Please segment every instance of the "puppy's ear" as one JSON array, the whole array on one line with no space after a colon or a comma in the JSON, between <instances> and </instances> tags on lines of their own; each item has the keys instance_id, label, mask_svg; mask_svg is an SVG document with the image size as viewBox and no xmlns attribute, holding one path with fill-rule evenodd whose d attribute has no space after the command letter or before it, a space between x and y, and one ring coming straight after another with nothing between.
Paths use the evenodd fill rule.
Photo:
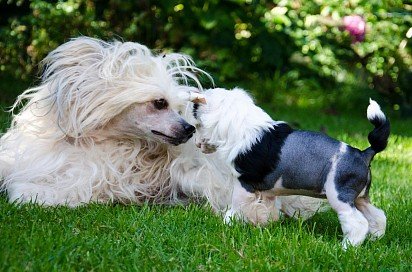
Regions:
<instances>
[{"instance_id":1,"label":"puppy's ear","mask_svg":"<svg viewBox=\"0 0 412 272\"><path fill-rule=\"evenodd\" d=\"M191 92L190 95L190 96L189 100L194 103L201 104L207 104L205 96L203 94Z\"/></svg>"},{"instance_id":2,"label":"puppy's ear","mask_svg":"<svg viewBox=\"0 0 412 272\"><path fill-rule=\"evenodd\" d=\"M192 102L196 104L206 104L206 100L204 95L203 95L201 90L195 87L189 86L185 86L185 92L181 92L177 95L183 100Z\"/></svg>"},{"instance_id":3,"label":"puppy's ear","mask_svg":"<svg viewBox=\"0 0 412 272\"><path fill-rule=\"evenodd\" d=\"M204 96L200 96L198 95L190 99L193 103L200 104L207 104L206 100Z\"/></svg>"}]
</instances>

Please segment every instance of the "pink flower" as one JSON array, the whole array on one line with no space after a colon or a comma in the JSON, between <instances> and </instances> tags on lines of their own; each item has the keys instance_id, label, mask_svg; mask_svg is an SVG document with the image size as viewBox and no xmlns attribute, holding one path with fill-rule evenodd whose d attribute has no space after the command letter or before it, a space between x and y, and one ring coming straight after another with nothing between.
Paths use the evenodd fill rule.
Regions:
<instances>
[{"instance_id":1,"label":"pink flower","mask_svg":"<svg viewBox=\"0 0 412 272\"><path fill-rule=\"evenodd\" d=\"M350 35L352 38L352 43L361 42L364 40L365 36L366 29L366 25L365 21L361 16L357 15L349 15L351 16L347 16L343 17L343 24L344 30L348 31Z\"/></svg>"}]
</instances>

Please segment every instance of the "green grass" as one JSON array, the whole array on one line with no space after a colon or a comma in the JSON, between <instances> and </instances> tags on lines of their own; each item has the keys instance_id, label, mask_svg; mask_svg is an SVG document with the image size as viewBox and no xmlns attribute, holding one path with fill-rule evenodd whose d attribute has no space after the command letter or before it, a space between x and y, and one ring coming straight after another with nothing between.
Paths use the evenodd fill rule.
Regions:
<instances>
[{"instance_id":1,"label":"green grass","mask_svg":"<svg viewBox=\"0 0 412 272\"><path fill-rule=\"evenodd\" d=\"M342 251L340 244L342 236L337 216L331 211L316 215L306 222L290 219L283 219L264 228L236 223L232 226L226 226L206 205L194 204L187 206L154 206L93 205L72 209L63 207L45 208L34 205L17 206L8 203L5 195L0 196L0 271L154 271L204 271L311 271L315 270L330 271L410 271L412 264L412 191L411 187L412 159L412 130L410 120L393 120L389 147L377 156L372 164L373 178L371 193L372 201L386 212L388 220L387 233L380 241L367 241L360 247ZM279 101L276 107L268 106L264 107L276 118L296 123L302 128L314 130L324 129L332 136L359 148L367 148L367 133L372 129L365 116L367 101L358 110L334 116L327 115L318 105L283 106ZM0 118L0 125L4 129L8 121L4 113Z\"/></svg>"}]
</instances>

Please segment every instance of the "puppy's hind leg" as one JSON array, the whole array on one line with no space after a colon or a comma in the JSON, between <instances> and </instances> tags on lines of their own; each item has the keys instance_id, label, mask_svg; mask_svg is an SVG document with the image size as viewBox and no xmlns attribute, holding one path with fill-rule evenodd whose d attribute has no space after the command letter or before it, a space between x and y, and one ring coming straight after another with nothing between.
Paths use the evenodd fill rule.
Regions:
<instances>
[{"instance_id":1,"label":"puppy's hind leg","mask_svg":"<svg viewBox=\"0 0 412 272\"><path fill-rule=\"evenodd\" d=\"M369 229L368 231L372 239L378 239L382 237L385 233L386 227L386 217L384 212L380 209L371 204L369 198L365 197L360 197L355 200L356 207L360 210L367 220L369 224Z\"/></svg>"},{"instance_id":2,"label":"puppy's hind leg","mask_svg":"<svg viewBox=\"0 0 412 272\"><path fill-rule=\"evenodd\" d=\"M342 243L343 247L346 249L348 245L357 246L361 244L365 239L368 232L368 223L367 219L363 216L361 212L354 207L351 207L351 205L347 205L347 207L341 207L337 211L339 219L342 229L344 236Z\"/></svg>"},{"instance_id":3,"label":"puppy's hind leg","mask_svg":"<svg viewBox=\"0 0 412 272\"><path fill-rule=\"evenodd\" d=\"M343 201L338 197L338 193L335 188L335 185L333 181L327 181L326 190L326 194L327 198L333 209L337 212L341 226L344 237L342 244L345 250L349 245L356 246L361 244L365 239L367 235L368 231L368 221L360 211L356 209L355 205L353 201Z\"/></svg>"}]
</instances>

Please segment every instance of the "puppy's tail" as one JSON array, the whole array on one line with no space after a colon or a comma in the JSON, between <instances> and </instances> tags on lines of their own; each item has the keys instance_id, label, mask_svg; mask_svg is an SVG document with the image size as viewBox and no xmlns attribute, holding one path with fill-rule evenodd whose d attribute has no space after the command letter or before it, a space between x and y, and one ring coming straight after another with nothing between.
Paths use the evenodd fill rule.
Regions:
<instances>
[{"instance_id":1,"label":"puppy's tail","mask_svg":"<svg viewBox=\"0 0 412 272\"><path fill-rule=\"evenodd\" d=\"M369 164L370 160L371 161L375 154L379 153L385 149L387 145L390 132L390 123L380 108L380 106L374 100L370 99L370 103L367 109L367 118L375 127L368 135L368 140L371 146L365 150L363 152Z\"/></svg>"}]
</instances>

